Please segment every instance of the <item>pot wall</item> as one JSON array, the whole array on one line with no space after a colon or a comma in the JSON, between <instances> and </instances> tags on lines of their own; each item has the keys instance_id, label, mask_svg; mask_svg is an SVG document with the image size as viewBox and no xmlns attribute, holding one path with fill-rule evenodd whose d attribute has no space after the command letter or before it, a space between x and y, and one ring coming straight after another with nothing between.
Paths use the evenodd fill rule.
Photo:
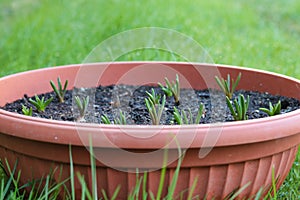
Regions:
<instances>
[{"instance_id":1,"label":"pot wall","mask_svg":"<svg viewBox=\"0 0 300 200\"><path fill-rule=\"evenodd\" d=\"M114 126L71 123L32 118L0 110L0 158L7 158L11 166L18 160L18 170L23 170L21 179L24 184L33 178L38 178L47 173L53 168L63 166L62 178L68 178L70 174L69 165L69 145L71 144L75 171L79 171L87 178L87 182L91 187L91 175L89 153L86 148L89 143L89 137L92 137L96 156L100 156L97 162L97 169L98 191L105 190L112 195L118 184L122 184L119 197L124 200L135 184L136 178L136 173L126 173L126 171L136 172L136 168L151 170L148 175L147 188L156 195L160 173L159 169L163 162L163 151L156 151L162 148L169 148L169 165L167 170L164 194L174 173L176 165L177 151L178 144L187 151L182 164L179 180L176 189L176 193L184 191L191 186L197 177L198 183L194 193L203 199L206 194L209 200L214 197L218 199L225 198L233 191L249 183L248 187L241 193L240 197L250 197L257 193L260 187L269 188L271 184L271 173L273 169L278 180L277 187L281 185L289 171L297 153L300 138L298 121L300 120L299 111L264 119L226 123L215 126L206 125L192 126L171 126L148 127L134 126L118 127ZM299 81L279 75L245 68L204 64L136 62L132 63L94 64L81 66L77 65L49 68L5 77L0 79L0 89L3 93L0 99L0 105L19 99L25 94L29 96L51 91L49 81L61 77L62 81L68 80L70 89L74 86L79 87L95 86L100 84L107 85L117 83L140 85L141 84L153 84L164 81L166 75L171 81L176 73L180 74L181 86L202 89L209 87L218 88L213 77L220 74L225 77L229 72L233 78L242 71L242 79L238 88L249 90L266 91L273 94L278 94L293 97L300 100L300 92ZM133 152L135 156L125 157L120 148L124 149L128 152ZM199 152L205 153L205 149L209 153L203 157L199 157ZM80 186L77 181L76 187L77 194L80 194ZM212 143L206 141L210 137L215 141ZM16 87L17 82L23 83ZM149 156L145 160L145 153Z\"/></svg>"}]
</instances>

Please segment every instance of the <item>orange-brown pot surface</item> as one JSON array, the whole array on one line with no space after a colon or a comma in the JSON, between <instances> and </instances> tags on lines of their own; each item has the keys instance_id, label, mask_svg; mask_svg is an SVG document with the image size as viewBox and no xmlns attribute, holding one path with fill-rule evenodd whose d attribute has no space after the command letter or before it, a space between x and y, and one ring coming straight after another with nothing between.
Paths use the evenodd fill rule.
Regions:
<instances>
[{"instance_id":1,"label":"orange-brown pot surface","mask_svg":"<svg viewBox=\"0 0 300 200\"><path fill-rule=\"evenodd\" d=\"M238 197L252 198L262 187L266 193L272 182L272 170L278 179L277 188L282 184L294 161L300 141L300 114L299 110L273 117L236 122L232 122L197 125L167 125L155 126L123 125L123 126L66 122L29 117L5 111L0 109L0 158L6 158L12 166L18 159L17 170L21 170L21 182L25 183L34 178L40 178L56 167L62 167L61 179L67 179L70 175L69 145L71 145L74 169L84 175L90 189L92 185L89 148L91 138L96 159L97 185L100 197L103 188L110 198L117 187L121 186L118 198L125 199L136 184L136 171L142 172L147 171L147 191L157 194L160 177L160 171L164 161L168 163L163 193L165 196L175 171L179 155L178 148L182 149L184 155L174 196L184 192L182 197L186 198L193 183L197 179L197 185L192 195L202 198L213 199L223 199L243 186L248 185ZM54 67L31 71L0 78L0 106L23 97L24 93L30 96L51 91L50 80L54 80L58 77L69 82L69 89L76 87L93 87L98 85L123 84L141 85L163 82L165 77L171 79L178 73L182 81L180 86L198 89L213 88L219 88L215 81L215 76L225 76L229 74L235 77L240 71L243 76L237 89L253 90L292 97L300 99L300 82L295 79L269 72L232 66L190 63L164 62L118 62L114 63L100 63ZM77 178L75 184L76 196L80 197L81 188ZM167 148L168 158L164 157ZM58 171L54 178L59 179Z\"/></svg>"}]
</instances>

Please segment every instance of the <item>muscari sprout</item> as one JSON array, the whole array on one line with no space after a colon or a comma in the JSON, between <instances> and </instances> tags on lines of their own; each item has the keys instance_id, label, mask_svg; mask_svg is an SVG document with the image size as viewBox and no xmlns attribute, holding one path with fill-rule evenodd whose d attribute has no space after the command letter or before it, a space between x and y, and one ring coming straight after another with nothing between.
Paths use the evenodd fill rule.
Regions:
<instances>
[{"instance_id":1,"label":"muscari sprout","mask_svg":"<svg viewBox=\"0 0 300 200\"><path fill-rule=\"evenodd\" d=\"M188 115L187 114L184 110L180 113L178 109L175 107L174 106L174 111L173 116L174 114L174 119L179 125L186 124L199 124L202 116L203 115L204 105L201 103L200 102L196 118L194 121L193 117L190 107L188 110ZM187 116L189 115L189 117Z\"/></svg>"},{"instance_id":2,"label":"muscari sprout","mask_svg":"<svg viewBox=\"0 0 300 200\"><path fill-rule=\"evenodd\" d=\"M28 108L24 105L22 103L22 113L27 116L32 116L32 107Z\"/></svg>"},{"instance_id":3,"label":"muscari sprout","mask_svg":"<svg viewBox=\"0 0 300 200\"><path fill-rule=\"evenodd\" d=\"M88 107L89 101L89 97L88 95L85 99L84 97L82 101L79 96L75 96L75 101L79 111L79 115L80 113L78 121L84 119L85 114Z\"/></svg>"},{"instance_id":4,"label":"muscari sprout","mask_svg":"<svg viewBox=\"0 0 300 200\"><path fill-rule=\"evenodd\" d=\"M101 116L101 120L103 124L112 124L110 120L106 114L105 114Z\"/></svg>"},{"instance_id":5,"label":"muscari sprout","mask_svg":"<svg viewBox=\"0 0 300 200\"><path fill-rule=\"evenodd\" d=\"M126 119L125 113L123 113L120 109L119 113L119 117L116 117L114 120L114 124L125 125L127 124Z\"/></svg>"},{"instance_id":6,"label":"muscari sprout","mask_svg":"<svg viewBox=\"0 0 300 200\"><path fill-rule=\"evenodd\" d=\"M51 86L56 94L59 100L59 102L63 103L64 101L64 97L67 90L68 82L68 80L65 81L64 87L62 87L61 81L59 77L57 79L58 87L58 89L55 85L53 81L50 81Z\"/></svg>"},{"instance_id":7,"label":"muscari sprout","mask_svg":"<svg viewBox=\"0 0 300 200\"><path fill-rule=\"evenodd\" d=\"M152 87L151 92L151 93L147 91L146 92L147 95L150 100L156 105L160 103L161 95L155 93L155 91Z\"/></svg>"},{"instance_id":8,"label":"muscari sprout","mask_svg":"<svg viewBox=\"0 0 300 200\"><path fill-rule=\"evenodd\" d=\"M243 120L247 120L248 119L247 112L249 105L250 99L248 94L247 99L246 101L245 98L241 93L233 102L233 105L230 99L226 95L226 102L233 117L235 121Z\"/></svg>"},{"instance_id":9,"label":"muscari sprout","mask_svg":"<svg viewBox=\"0 0 300 200\"><path fill-rule=\"evenodd\" d=\"M233 78L231 81L230 74L227 75L227 80L224 80L222 77L221 79L218 77L217 76L215 77L216 81L218 84L220 88L229 99L231 99L236 88L240 81L241 77L241 73L239 73L235 81Z\"/></svg>"},{"instance_id":10,"label":"muscari sprout","mask_svg":"<svg viewBox=\"0 0 300 200\"><path fill-rule=\"evenodd\" d=\"M169 96L173 96L175 101L176 105L179 105L180 97L180 88L179 77L177 73L176 75L176 82L172 81L172 83L167 79L169 78L165 78L166 86L164 86L160 83L157 84L161 87L161 88L163 92L164 92L166 96L171 97Z\"/></svg>"},{"instance_id":11,"label":"muscari sprout","mask_svg":"<svg viewBox=\"0 0 300 200\"><path fill-rule=\"evenodd\" d=\"M36 94L35 96L35 100L34 100L30 98L29 101L31 103L35 106L38 112L44 112L46 108L51 102L53 99L53 97L52 97L45 101L45 98L43 97L40 99Z\"/></svg>"},{"instance_id":12,"label":"muscari sprout","mask_svg":"<svg viewBox=\"0 0 300 200\"><path fill-rule=\"evenodd\" d=\"M271 102L269 102L269 109L265 108L259 108L260 110L266 113L270 116L274 116L280 114L281 112L281 102L279 99L278 103L273 106Z\"/></svg>"},{"instance_id":13,"label":"muscari sprout","mask_svg":"<svg viewBox=\"0 0 300 200\"><path fill-rule=\"evenodd\" d=\"M120 109L119 113L119 117L117 117L113 120L114 124L125 125L127 124L126 119L125 113L123 113ZM105 114L101 116L101 120L103 124L112 124L112 123L106 114Z\"/></svg>"},{"instance_id":14,"label":"muscari sprout","mask_svg":"<svg viewBox=\"0 0 300 200\"><path fill-rule=\"evenodd\" d=\"M164 94L162 100L161 104L154 104L150 97L146 98L145 101L146 107L149 113L153 125L159 125L162 114L165 104L166 100L166 96Z\"/></svg>"}]
</instances>

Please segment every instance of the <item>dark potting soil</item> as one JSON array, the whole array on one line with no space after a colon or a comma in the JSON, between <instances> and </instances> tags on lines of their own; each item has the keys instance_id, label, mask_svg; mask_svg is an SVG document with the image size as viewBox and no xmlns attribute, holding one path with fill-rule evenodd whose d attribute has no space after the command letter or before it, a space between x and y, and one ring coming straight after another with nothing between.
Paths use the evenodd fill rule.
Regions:
<instances>
[{"instance_id":1,"label":"dark potting soil","mask_svg":"<svg viewBox=\"0 0 300 200\"><path fill-rule=\"evenodd\" d=\"M38 112L28 100L35 97L29 97L25 94L23 98L14 102L6 104L2 109L12 112L22 114L22 104L28 107L33 107L33 116L42 118L66 121L77 121L79 114L78 109L73 99L75 96L84 97L89 96L90 99L88 109L84 119L84 123L101 123L101 115L106 114L111 121L119 116L120 110L125 114L126 118L127 124L141 124L146 125L152 123L149 114L145 105L146 91L151 92L152 87L159 94L163 95L162 91L159 87L153 86L142 86L118 85L113 85L109 86L100 86L97 88L75 88L66 92L64 103L60 103L54 92L39 95L40 98L45 97L46 100L53 96L53 100L43 113ZM222 92L215 90L203 90L181 89L180 100L179 106L175 105L174 97L167 97L165 108L161 120L161 124L174 124L173 112L175 106L180 110L186 110L190 109L195 119L199 106L200 101L206 107L201 119L201 124L217 122L234 121L226 104L225 97ZM297 99L281 96L272 95L267 93L261 93L253 91L248 91L240 90L235 92L233 98L242 93L245 97L249 94L250 102L248 112L247 112L249 119L268 117L267 114L259 110L259 108L269 108L269 101L274 105L280 100L282 105L281 113L286 113L300 108L300 103Z\"/></svg>"}]
</instances>

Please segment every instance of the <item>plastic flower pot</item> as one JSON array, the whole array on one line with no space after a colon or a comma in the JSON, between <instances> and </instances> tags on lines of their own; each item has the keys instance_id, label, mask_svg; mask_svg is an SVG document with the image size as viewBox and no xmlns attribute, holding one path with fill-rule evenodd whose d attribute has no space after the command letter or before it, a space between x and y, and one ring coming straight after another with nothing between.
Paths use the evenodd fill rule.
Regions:
<instances>
[{"instance_id":1,"label":"plastic flower pot","mask_svg":"<svg viewBox=\"0 0 300 200\"><path fill-rule=\"evenodd\" d=\"M252 198L262 187L265 194L272 185L272 171L275 175L277 188L282 184L294 161L300 141L300 110L298 110L272 117L244 121L181 126L177 125L146 126L130 125L121 126L57 121L31 117L0 110L0 159L6 158L12 167L17 160L17 170L21 170L21 184L33 179L39 179L55 168L61 169L56 172L53 178L57 181L67 179L70 175L70 163L69 150L71 145L75 173L79 172L85 177L88 187L92 188L92 172L90 164L89 143L91 139L96 157L97 189L101 198L101 189L105 190L110 199L119 184L120 186L119 199L125 199L136 184L136 171L142 172L147 171L146 191L157 194L163 161L167 163L163 194L166 195L169 185L176 169L178 157L178 147L185 151L174 195L178 195L182 192L185 199L194 181L198 180L193 195L202 198L213 199L223 199L244 186L238 198ZM21 98L26 94L30 96L52 91L49 81L59 77L63 80L69 80L69 89L75 87L91 87L96 85L125 84L138 85L146 83L151 83L163 82L165 76L174 77L176 73L185 79L182 83L182 87L191 87L197 89L204 89L208 87L219 88L214 80L215 75L221 75L225 77L229 73L235 78L240 71L243 76L237 89L251 90L292 97L300 100L300 84L298 80L277 74L258 70L231 66L190 63L164 62L119 62L114 63L101 63L55 67L36 70L0 78L0 106ZM76 195L80 198L81 186L75 176L75 187Z\"/></svg>"}]
</instances>

